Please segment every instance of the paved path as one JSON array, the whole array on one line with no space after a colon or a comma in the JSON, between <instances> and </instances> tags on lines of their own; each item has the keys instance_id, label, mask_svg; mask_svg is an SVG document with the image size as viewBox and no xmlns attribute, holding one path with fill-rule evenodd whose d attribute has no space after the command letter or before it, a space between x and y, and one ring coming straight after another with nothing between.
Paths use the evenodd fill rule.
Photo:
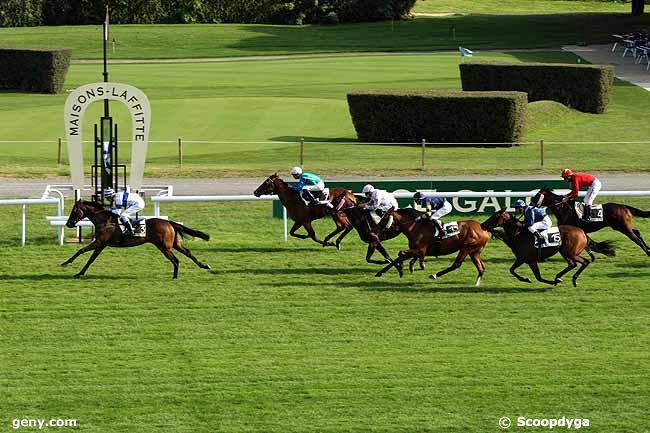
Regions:
<instances>
[{"instance_id":1,"label":"paved path","mask_svg":"<svg viewBox=\"0 0 650 433\"><path fill-rule=\"evenodd\" d=\"M265 179L261 178L224 178L218 179L160 178L158 179L145 179L145 185L173 185L175 195L223 195L250 194ZM48 184L68 184L69 180L64 178L52 179L0 179L0 198L39 198ZM603 190L650 190L650 174L617 174L597 173L603 184ZM456 176L434 177L409 177L408 180L517 180L523 179L558 180L560 175L539 175L537 176ZM405 180L405 178L391 177L361 177L347 176L326 178L327 181L358 181L371 183L375 181Z\"/></svg>"},{"instance_id":2,"label":"paved path","mask_svg":"<svg viewBox=\"0 0 650 433\"><path fill-rule=\"evenodd\" d=\"M625 57L621 57L625 46L619 43L616 48L616 51L612 52L613 43L605 45L595 45L583 47L573 46L569 46L562 48L566 51L572 52L593 64L608 64L614 66L616 77L622 80L630 82L650 91L650 71L646 71L647 62L643 62L639 64L635 63L635 59L629 54Z\"/></svg>"}]
</instances>

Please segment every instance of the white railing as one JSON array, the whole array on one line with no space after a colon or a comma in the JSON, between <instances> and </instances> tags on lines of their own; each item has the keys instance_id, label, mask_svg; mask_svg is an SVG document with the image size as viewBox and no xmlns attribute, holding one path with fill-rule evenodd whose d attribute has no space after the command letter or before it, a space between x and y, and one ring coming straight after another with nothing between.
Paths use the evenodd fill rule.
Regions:
<instances>
[{"instance_id":1,"label":"white railing","mask_svg":"<svg viewBox=\"0 0 650 433\"><path fill-rule=\"evenodd\" d=\"M222 196L163 196L151 197L154 204L154 216L160 215L160 203L185 202L217 202L240 201L276 201L280 199L276 196L272 196L256 197L252 195L226 195ZM524 197L533 197L540 190L536 189L532 191L489 191L485 192L465 191L447 192L435 191L435 195L450 198L501 198ZM650 196L650 191L600 191L599 196L618 197L643 197ZM283 239L287 242L288 235L287 230L288 224L287 209L283 207ZM403 190L398 190L392 194L397 198L411 198L415 193ZM559 194L568 192L570 190L559 190L553 190ZM578 196L584 196L586 192L580 192Z\"/></svg>"},{"instance_id":2,"label":"white railing","mask_svg":"<svg viewBox=\"0 0 650 433\"><path fill-rule=\"evenodd\" d=\"M0 205L19 205L22 207L21 216L21 246L25 246L26 242L26 209L27 205L46 204L53 204L57 205L57 212L58 216L63 216L63 199L62 198L52 198L30 199L6 199L0 200Z\"/></svg>"}]
</instances>

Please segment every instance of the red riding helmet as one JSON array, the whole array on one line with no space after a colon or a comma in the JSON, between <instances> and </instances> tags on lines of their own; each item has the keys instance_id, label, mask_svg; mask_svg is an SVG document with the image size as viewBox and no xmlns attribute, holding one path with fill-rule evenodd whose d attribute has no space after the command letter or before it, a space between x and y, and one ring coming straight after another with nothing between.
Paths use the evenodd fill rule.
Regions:
<instances>
[{"instance_id":1,"label":"red riding helmet","mask_svg":"<svg viewBox=\"0 0 650 433\"><path fill-rule=\"evenodd\" d=\"M561 177L565 179L573 175L574 174L572 170L567 168L562 171Z\"/></svg>"}]
</instances>

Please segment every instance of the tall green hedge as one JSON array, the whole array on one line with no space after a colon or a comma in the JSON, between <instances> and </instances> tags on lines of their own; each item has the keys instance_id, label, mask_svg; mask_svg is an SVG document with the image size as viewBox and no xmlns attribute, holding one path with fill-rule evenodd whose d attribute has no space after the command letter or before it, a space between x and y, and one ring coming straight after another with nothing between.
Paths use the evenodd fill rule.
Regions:
<instances>
[{"instance_id":1,"label":"tall green hedge","mask_svg":"<svg viewBox=\"0 0 650 433\"><path fill-rule=\"evenodd\" d=\"M444 92L422 91L370 91L372 92L352 93L347 95L350 112L359 140L363 142L404 143L419 143L423 139L435 143L487 143L491 146L497 145L508 146L519 141L525 127L527 112L527 98L525 93L519 92Z\"/></svg>"},{"instance_id":2,"label":"tall green hedge","mask_svg":"<svg viewBox=\"0 0 650 433\"><path fill-rule=\"evenodd\" d=\"M111 0L111 22L129 24L140 23L144 24L155 23L260 23L283 24L331 24L347 22L358 22L399 19L408 15L416 0ZM104 0L0 0L0 26L67 25L100 24L104 19L105 13Z\"/></svg>"},{"instance_id":3,"label":"tall green hedge","mask_svg":"<svg viewBox=\"0 0 650 433\"><path fill-rule=\"evenodd\" d=\"M0 90L16 90L43 93L58 93L63 90L63 86L70 62L71 51L67 49L20 49L0 48Z\"/></svg>"},{"instance_id":4,"label":"tall green hedge","mask_svg":"<svg viewBox=\"0 0 650 433\"><path fill-rule=\"evenodd\" d=\"M546 64L542 63L525 63L473 62L459 64L463 91L517 91L526 92L530 102L541 100L553 100L580 111L592 113L605 113L610 98L614 75L614 67L609 65Z\"/></svg>"}]
</instances>

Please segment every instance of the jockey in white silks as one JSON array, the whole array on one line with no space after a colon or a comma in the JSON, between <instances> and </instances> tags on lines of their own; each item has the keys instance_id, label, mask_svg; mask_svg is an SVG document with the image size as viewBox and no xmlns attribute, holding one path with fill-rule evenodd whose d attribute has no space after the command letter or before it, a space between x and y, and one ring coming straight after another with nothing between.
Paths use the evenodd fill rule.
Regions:
<instances>
[{"instance_id":1,"label":"jockey in white silks","mask_svg":"<svg viewBox=\"0 0 650 433\"><path fill-rule=\"evenodd\" d=\"M133 235L133 228L129 217L133 216L144 209L145 203L143 199L137 194L130 193L126 191L116 194L114 190L109 187L104 192L104 197L114 202L114 207L110 210L117 215L118 215L119 219L124 225L128 235Z\"/></svg>"},{"instance_id":2,"label":"jockey in white silks","mask_svg":"<svg viewBox=\"0 0 650 433\"><path fill-rule=\"evenodd\" d=\"M370 211L370 215L375 224L379 224L384 214L392 209L397 210L399 206L393 194L384 190L373 188L375 187L369 184L364 186L362 191L365 196L370 199L370 201L359 206ZM391 215L383 228L387 229L391 227L393 220Z\"/></svg>"}]
</instances>

